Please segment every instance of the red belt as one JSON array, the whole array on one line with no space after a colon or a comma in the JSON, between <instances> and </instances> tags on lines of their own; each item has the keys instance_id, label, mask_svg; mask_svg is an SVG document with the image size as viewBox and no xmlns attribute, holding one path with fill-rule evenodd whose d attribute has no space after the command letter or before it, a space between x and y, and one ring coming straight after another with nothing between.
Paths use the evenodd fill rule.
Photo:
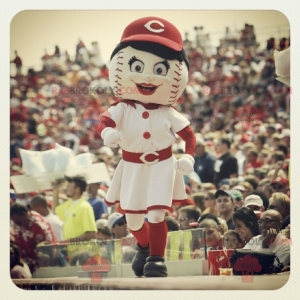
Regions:
<instances>
[{"instance_id":1,"label":"red belt","mask_svg":"<svg viewBox=\"0 0 300 300\"><path fill-rule=\"evenodd\" d=\"M144 163L150 165L155 164L160 161L166 160L172 156L172 150L171 146L167 148L159 151L148 151L144 153L140 153L128 152L124 150L122 150L122 157L124 161L136 163Z\"/></svg>"}]
</instances>

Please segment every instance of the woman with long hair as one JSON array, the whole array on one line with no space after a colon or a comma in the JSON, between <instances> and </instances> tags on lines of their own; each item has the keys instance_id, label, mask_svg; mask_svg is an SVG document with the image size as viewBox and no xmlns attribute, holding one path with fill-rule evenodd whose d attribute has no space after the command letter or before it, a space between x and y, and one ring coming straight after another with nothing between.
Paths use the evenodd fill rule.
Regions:
<instances>
[{"instance_id":1,"label":"woman with long hair","mask_svg":"<svg viewBox=\"0 0 300 300\"><path fill-rule=\"evenodd\" d=\"M235 227L235 231L239 236L242 240L244 245L249 242L252 238L260 234L257 218L253 210L247 207L243 207L239 209L233 214L233 222Z\"/></svg>"}]
</instances>

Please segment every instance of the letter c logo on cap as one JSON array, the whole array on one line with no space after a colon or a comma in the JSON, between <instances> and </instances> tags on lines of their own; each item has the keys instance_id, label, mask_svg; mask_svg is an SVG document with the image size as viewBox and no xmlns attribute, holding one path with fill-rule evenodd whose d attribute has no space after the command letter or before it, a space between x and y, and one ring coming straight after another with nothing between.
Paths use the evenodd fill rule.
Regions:
<instances>
[{"instance_id":1,"label":"letter c logo on cap","mask_svg":"<svg viewBox=\"0 0 300 300\"><path fill-rule=\"evenodd\" d=\"M156 23L163 27L164 27L164 24L159 21L155 20L151 20L153 21L149 21L147 24L143 25L150 31L156 33L160 33L164 31L164 29L155 29L151 28L151 25L154 23Z\"/></svg>"}]
</instances>

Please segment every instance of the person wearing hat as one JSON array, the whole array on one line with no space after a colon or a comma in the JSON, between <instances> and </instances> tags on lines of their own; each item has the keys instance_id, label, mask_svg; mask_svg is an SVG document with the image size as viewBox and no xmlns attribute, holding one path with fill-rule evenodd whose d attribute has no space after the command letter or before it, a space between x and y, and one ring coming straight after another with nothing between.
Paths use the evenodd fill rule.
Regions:
<instances>
[{"instance_id":1,"label":"person wearing hat","mask_svg":"<svg viewBox=\"0 0 300 300\"><path fill-rule=\"evenodd\" d=\"M111 233L114 239L118 239L126 237L128 234L128 230L125 215L123 215L119 213L112 213L109 217L108 219L107 226Z\"/></svg>"},{"instance_id":2,"label":"person wearing hat","mask_svg":"<svg viewBox=\"0 0 300 300\"><path fill-rule=\"evenodd\" d=\"M219 212L219 217L223 218L227 223L228 229L233 231L234 227L233 220L232 221L233 210L235 205L234 200L231 194L227 191L221 190L217 190L215 194L216 204L217 208Z\"/></svg>"},{"instance_id":3,"label":"person wearing hat","mask_svg":"<svg viewBox=\"0 0 300 300\"><path fill-rule=\"evenodd\" d=\"M184 91L188 80L189 63L183 47L181 34L173 24L161 18L151 16L135 20L126 27L121 38L121 42L115 48L111 56L109 77L112 88L118 101L112 105L101 119L98 131L106 146L122 148L122 158L115 172L105 200L108 205L114 205L117 201L125 212L128 227L138 242L136 255L132 263L132 268L136 276L157 277L167 277L167 269L164 263L164 257L167 235L167 226L164 218L166 210L171 210L172 199L185 200L186 196L183 176L193 172L196 138L190 126L190 122L172 106ZM185 141L185 153L177 161L172 152L172 145L176 141L175 133ZM144 215L148 213L148 225L144 220Z\"/></svg>"},{"instance_id":4,"label":"person wearing hat","mask_svg":"<svg viewBox=\"0 0 300 300\"><path fill-rule=\"evenodd\" d=\"M272 181L271 186L273 193L278 192L280 192L288 195L289 193L289 181L286 179L282 177L277 177Z\"/></svg>"},{"instance_id":5,"label":"person wearing hat","mask_svg":"<svg viewBox=\"0 0 300 300\"><path fill-rule=\"evenodd\" d=\"M100 239L105 241L107 240L111 240L112 237L111 232L108 226L108 220L104 219L99 219L96 221L96 225L97 229L98 230L96 235L97 239Z\"/></svg>"},{"instance_id":6,"label":"person wearing hat","mask_svg":"<svg viewBox=\"0 0 300 300\"><path fill-rule=\"evenodd\" d=\"M243 206L251 208L254 212L257 211L263 212L265 211L265 207L263 205L263 201L260 196L252 194L245 198L245 205Z\"/></svg>"},{"instance_id":7,"label":"person wearing hat","mask_svg":"<svg viewBox=\"0 0 300 300\"><path fill-rule=\"evenodd\" d=\"M230 193L232 197L235 201L235 208L237 208L237 209L242 207L243 205L244 207L244 201L243 196L241 192L242 191L236 190L234 190L234 189L230 191Z\"/></svg>"},{"instance_id":8,"label":"person wearing hat","mask_svg":"<svg viewBox=\"0 0 300 300\"><path fill-rule=\"evenodd\" d=\"M214 155L210 152L207 151L206 145L205 141L201 138L197 138L196 142L195 157L194 156L195 162L194 168L195 172L200 176L201 182L205 183L208 182L212 183L213 181L214 170L214 166L216 159L215 155Z\"/></svg>"}]
</instances>

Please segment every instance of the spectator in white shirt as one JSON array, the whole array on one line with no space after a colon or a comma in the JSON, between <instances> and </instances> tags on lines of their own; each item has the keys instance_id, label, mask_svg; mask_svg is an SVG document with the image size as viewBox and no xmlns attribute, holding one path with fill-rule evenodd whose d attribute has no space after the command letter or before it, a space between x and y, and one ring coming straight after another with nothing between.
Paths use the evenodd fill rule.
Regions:
<instances>
[{"instance_id":1,"label":"spectator in white shirt","mask_svg":"<svg viewBox=\"0 0 300 300\"><path fill-rule=\"evenodd\" d=\"M62 229L63 227L63 223L58 216L53 214L51 210L49 208L46 200L43 196L39 195L38 195L34 197L33 197L30 203L30 208L35 211L42 215L49 224L50 224L53 235L56 240L56 241L60 241L64 240L63 237L63 233Z\"/></svg>"},{"instance_id":2,"label":"spectator in white shirt","mask_svg":"<svg viewBox=\"0 0 300 300\"><path fill-rule=\"evenodd\" d=\"M282 224L282 218L279 212L275 210L268 210L262 214L260 220L258 220L260 230L262 235L255 236L245 245L244 249L250 249L254 251L264 251L275 252L275 254L284 266L288 265L290 261L290 240L280 233L280 228Z\"/></svg>"}]
</instances>

